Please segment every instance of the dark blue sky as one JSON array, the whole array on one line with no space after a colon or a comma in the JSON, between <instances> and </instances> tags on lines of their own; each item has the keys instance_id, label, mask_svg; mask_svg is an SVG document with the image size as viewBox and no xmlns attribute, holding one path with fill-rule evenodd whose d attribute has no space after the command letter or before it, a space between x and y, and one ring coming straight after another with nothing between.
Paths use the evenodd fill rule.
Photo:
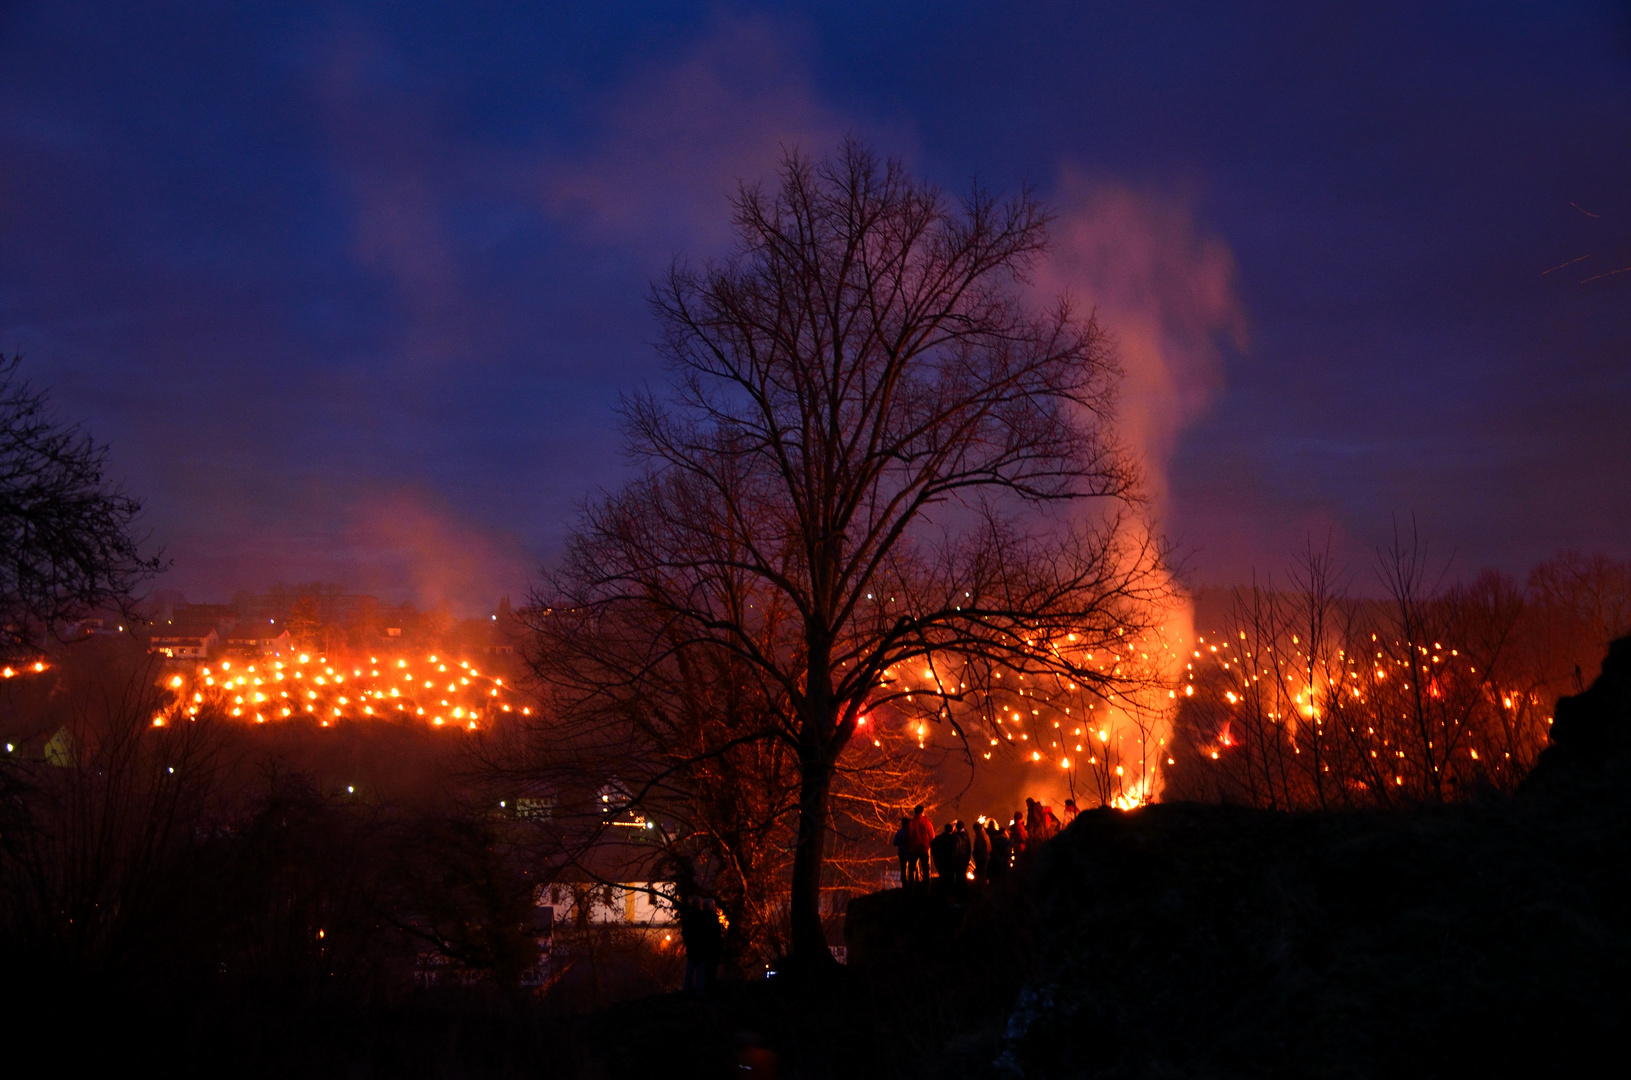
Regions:
<instances>
[{"instance_id":1,"label":"dark blue sky","mask_svg":"<svg viewBox=\"0 0 1631 1080\"><path fill-rule=\"evenodd\" d=\"M1437 553L1516 572L1566 546L1631 557L1631 271L1631 191L1631 19L1623 4L1045 4L747 5L637 4L73 4L0 5L0 349L25 353L28 373L103 441L176 566L166 583L197 597L318 577L398 596L476 604L520 587L564 532L580 499L622 475L612 409L619 391L659 377L643 288L675 253L718 251L734 179L765 176L784 142L820 149L852 131L947 187L1032 183L1060 212L1057 255L1040 280L1092 303L1124 346L1130 440L1147 455L1157 502L1197 581L1229 581L1280 562L1311 531L1360 561L1399 516L1415 515Z\"/></svg>"}]
</instances>

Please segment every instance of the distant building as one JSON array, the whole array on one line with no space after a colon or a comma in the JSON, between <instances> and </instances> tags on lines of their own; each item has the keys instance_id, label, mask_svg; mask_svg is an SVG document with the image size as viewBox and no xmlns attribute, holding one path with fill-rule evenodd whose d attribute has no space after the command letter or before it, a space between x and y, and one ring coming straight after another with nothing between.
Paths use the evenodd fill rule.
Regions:
<instances>
[{"instance_id":1,"label":"distant building","mask_svg":"<svg viewBox=\"0 0 1631 1080\"><path fill-rule=\"evenodd\" d=\"M555 926L578 924L585 925L666 926L677 922L677 892L674 882L646 881L615 883L598 882L582 874L568 871L557 876L556 880L535 888L535 906L549 910L549 918Z\"/></svg>"},{"instance_id":2,"label":"distant building","mask_svg":"<svg viewBox=\"0 0 1631 1080\"><path fill-rule=\"evenodd\" d=\"M535 888L534 901L537 906L550 908L555 928L609 924L633 927L667 926L676 922L679 902L677 884L661 875L659 849L641 840L624 837L601 841L579 855L572 864L557 867L547 873L547 880ZM622 831L645 836L644 822L626 822L631 827ZM537 799L535 793L532 810L553 799Z\"/></svg>"},{"instance_id":3,"label":"distant building","mask_svg":"<svg viewBox=\"0 0 1631 1080\"><path fill-rule=\"evenodd\" d=\"M110 629L106 619L99 617L88 617L67 624L65 628L66 635L71 638L114 633Z\"/></svg>"},{"instance_id":4,"label":"distant building","mask_svg":"<svg viewBox=\"0 0 1631 1080\"><path fill-rule=\"evenodd\" d=\"M206 659L210 653L221 641L215 627L185 627L172 625L164 628L152 637L149 647L149 653L165 656L170 659Z\"/></svg>"},{"instance_id":5,"label":"distant building","mask_svg":"<svg viewBox=\"0 0 1631 1080\"><path fill-rule=\"evenodd\" d=\"M78 761L78 747L72 734L65 725L47 740L42 749L42 755L47 764L58 767L70 767Z\"/></svg>"},{"instance_id":6,"label":"distant building","mask_svg":"<svg viewBox=\"0 0 1631 1080\"><path fill-rule=\"evenodd\" d=\"M338 585L313 585L293 588L279 586L264 594L238 593L230 609L245 623L276 621L280 626L288 623L297 605L304 605L307 616L324 625L345 628L365 625L379 616L379 603L376 597L366 594L345 593Z\"/></svg>"},{"instance_id":7,"label":"distant building","mask_svg":"<svg viewBox=\"0 0 1631 1080\"><path fill-rule=\"evenodd\" d=\"M244 655L273 655L283 652L292 651L292 638L287 628L268 622L238 627L226 635L225 644L228 651Z\"/></svg>"}]
</instances>

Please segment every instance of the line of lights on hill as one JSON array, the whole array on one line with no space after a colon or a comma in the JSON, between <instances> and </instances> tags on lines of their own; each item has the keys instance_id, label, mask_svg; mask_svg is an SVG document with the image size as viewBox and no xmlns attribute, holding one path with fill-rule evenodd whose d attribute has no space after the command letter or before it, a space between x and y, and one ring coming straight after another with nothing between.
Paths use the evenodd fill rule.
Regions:
<instances>
[{"instance_id":1,"label":"line of lights on hill","mask_svg":"<svg viewBox=\"0 0 1631 1080\"><path fill-rule=\"evenodd\" d=\"M1290 644L1262 644L1254 650L1244 631L1238 631L1239 643L1224 635L1197 638L1191 661L1186 664L1184 694L1194 696L1196 682L1205 677L1227 715L1251 708L1284 730L1293 755L1301 755L1300 742L1332 716L1369 716L1351 709L1368 705L1386 710L1410 702L1417 689L1426 701L1435 702L1452 693L1467 694L1468 686L1449 686L1466 672L1473 694L1513 716L1545 706L1541 696L1518 689L1503 689L1482 679L1475 664L1442 643L1408 645L1395 640L1390 647L1371 634L1372 655L1363 656L1335 646L1326 657L1303 652L1301 635L1290 634ZM1369 724L1363 732L1350 725L1345 734L1363 746L1370 759L1391 761L1400 771L1412 762L1406 747ZM1426 748L1500 766L1512 753L1486 745L1483 758L1470 728L1465 743L1452 749L1426 741ZM1237 745L1232 729L1236 717L1228 715L1211 745L1201 749L1217 761ZM1408 708L1377 718L1409 724L1414 719ZM1451 717L1452 733L1465 725L1462 717ZM1404 786L1403 773L1392 773L1393 785ZM1444 767L1442 758L1426 763L1430 770ZM1548 727L1552 716L1537 718Z\"/></svg>"},{"instance_id":2,"label":"line of lights on hill","mask_svg":"<svg viewBox=\"0 0 1631 1080\"><path fill-rule=\"evenodd\" d=\"M435 654L419 657L368 657L366 665L357 657L348 662L302 652L285 659L275 657L201 665L188 675L178 673L167 676L163 684L176 695L172 706L152 718L154 727L196 717L206 710L253 724L297 718L316 719L325 728L343 720L416 719L435 727L473 731L485 728L504 713L531 714L531 707L515 707L501 678L483 674L469 662Z\"/></svg>"},{"instance_id":3,"label":"line of lights on hill","mask_svg":"<svg viewBox=\"0 0 1631 1080\"><path fill-rule=\"evenodd\" d=\"M1096 786L1104 801L1125 810L1152 800L1157 790L1160 766L1176 764L1169 751L1172 716L1180 703L1210 693L1225 712L1251 707L1286 730L1291 751L1331 714L1353 706L1384 706L1379 696L1411 691L1414 682L1431 702L1450 694L1449 677L1481 683L1477 667L1444 643L1387 646L1374 640L1370 658L1335 648L1329 657L1310 657L1300 636L1261 648L1217 634L1196 637L1183 654L1160 634L1085 656L1086 665L1107 675L1130 676L1142 687L1128 696L1013 672L995 675L989 693L970 694L970 686L946 666L922 663L886 672L886 693L913 703L916 696L934 702L968 695L959 721L979 716L986 731L969 731L970 741L985 740L984 760L1004 745L1021 751L1032 764L1056 766L1068 775L1073 788ZM1370 759L1393 761L1390 783L1403 786L1411 750L1376 725L1352 733L1373 743L1364 750ZM1474 690L1508 716L1545 707L1537 694L1485 684ZM1498 746L1478 745L1470 733L1451 753L1498 768L1512 754ZM1227 720L1204 752L1220 761L1237 743ZM925 748L933 730L926 719L911 719L909 732ZM943 702L935 711L944 720L957 705ZM1436 755L1447 750L1428 742L1427 749ZM922 681L908 678L914 669ZM1550 726L1550 715L1537 721Z\"/></svg>"},{"instance_id":4,"label":"line of lights on hill","mask_svg":"<svg viewBox=\"0 0 1631 1080\"><path fill-rule=\"evenodd\" d=\"M1021 751L1032 764L1056 766L1072 778L1097 777L1107 803L1127 810L1154 798L1161 764L1175 764L1168 752L1171 712L1182 698L1194 698L1200 681L1223 709L1258 708L1267 720L1286 726L1293 754L1298 753L1298 728L1319 726L1337 708L1333 694L1359 706L1391 684L1406 691L1415 679L1430 700L1440 697L1440 673L1460 663L1474 677L1478 669L1442 643L1415 646L1412 661L1398 642L1368 658L1336 648L1328 658L1304 654L1299 635L1291 635L1290 646L1252 648L1243 631L1238 642L1219 634L1197 637L1186 657L1162 639L1143 638L1085 655L1086 664L1109 676L1133 675L1149 688L1165 672L1164 689L1135 692L1133 699L1062 680L998 672L987 693L973 693L963 704L985 724L983 758L1004 744ZM502 679L442 655L369 657L366 664L304 653L246 661L226 660L165 676L164 686L176 695L172 705L152 719L156 728L207 710L254 724L309 717L325 728L343 720L413 718L434 727L480 730L504 713L531 715L531 707L516 708ZM943 701L937 712L942 719L971 688L945 669L919 660L922 683L912 686L904 671L886 670L885 694L913 704L915 695ZM1544 706L1536 695L1489 685L1480 688L1505 711L1515 713ZM1368 757L1392 759L1401 770L1409 761L1407 749L1371 727ZM1227 718L1204 753L1219 761L1236 743ZM44 672L50 665L40 661L0 669L0 680ZM931 731L925 719L911 719L907 732L925 749ZM1480 761L1480 747L1462 744L1455 752ZM1484 747L1486 757L1511 758L1497 747Z\"/></svg>"},{"instance_id":5,"label":"line of lights on hill","mask_svg":"<svg viewBox=\"0 0 1631 1080\"><path fill-rule=\"evenodd\" d=\"M1148 636L1124 640L1090 650L1082 649L1072 662L1134 687L1128 695L1049 676L997 671L987 692L970 694L969 684L942 665L918 661L902 671L885 670L887 695L915 705L918 697L944 701L966 695L960 720L976 716L985 730L977 733L963 724L971 743L984 740L983 760L1005 746L1020 751L1030 764L1060 768L1073 790L1096 793L1104 803L1126 810L1151 802L1157 792L1160 763L1166 761L1172 711L1180 691L1171 680L1185 659L1159 630ZM912 719L909 731L925 749L931 732L927 720ZM1073 647L1075 633L1052 645L1054 653ZM957 705L947 703L937 709L939 718L949 718ZM1192 696L1195 687L1186 679L1181 692ZM922 682L909 679L914 669Z\"/></svg>"}]
</instances>

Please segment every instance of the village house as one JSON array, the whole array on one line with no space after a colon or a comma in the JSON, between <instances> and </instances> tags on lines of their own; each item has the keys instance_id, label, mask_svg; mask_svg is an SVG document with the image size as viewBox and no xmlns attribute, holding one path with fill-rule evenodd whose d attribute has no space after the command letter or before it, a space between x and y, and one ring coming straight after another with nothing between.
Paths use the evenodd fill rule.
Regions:
<instances>
[{"instance_id":1,"label":"village house","mask_svg":"<svg viewBox=\"0 0 1631 1080\"><path fill-rule=\"evenodd\" d=\"M675 883L646 881L613 884L591 880L588 876L567 872L548 884L537 886L535 893L535 906L550 909L552 922L556 927L582 925L602 926L607 924L633 927L669 926L677 921Z\"/></svg>"},{"instance_id":2,"label":"village house","mask_svg":"<svg viewBox=\"0 0 1631 1080\"><path fill-rule=\"evenodd\" d=\"M271 656L292 651L292 640L290 631L272 621L246 624L227 633L225 643L227 651L238 655L259 656Z\"/></svg>"},{"instance_id":3,"label":"village house","mask_svg":"<svg viewBox=\"0 0 1631 1080\"><path fill-rule=\"evenodd\" d=\"M214 626L202 627L175 626L171 625L156 634L150 639L149 652L174 660L190 659L195 660L207 659L221 641Z\"/></svg>"}]
</instances>

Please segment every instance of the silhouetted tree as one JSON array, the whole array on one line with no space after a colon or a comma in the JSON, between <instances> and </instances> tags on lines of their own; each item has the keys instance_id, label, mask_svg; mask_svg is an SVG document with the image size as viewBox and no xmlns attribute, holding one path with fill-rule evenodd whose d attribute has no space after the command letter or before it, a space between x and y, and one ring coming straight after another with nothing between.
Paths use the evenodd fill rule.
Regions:
<instances>
[{"instance_id":1,"label":"silhouetted tree","mask_svg":"<svg viewBox=\"0 0 1631 1080\"><path fill-rule=\"evenodd\" d=\"M1532 647L1561 667L1568 680L1567 687L1550 687L1553 693L1583 692L1608 642L1631 632L1631 564L1616 562L1599 553L1591 555L1567 551L1530 572L1527 585L1528 597L1542 627Z\"/></svg>"},{"instance_id":2,"label":"silhouetted tree","mask_svg":"<svg viewBox=\"0 0 1631 1080\"><path fill-rule=\"evenodd\" d=\"M671 400L637 395L624 409L630 452L647 467L641 477L591 507L534 603L571 618L539 621L544 654L579 632L593 641L607 621L654 621L649 657L614 676L617 689L637 685L657 663L697 650L729 655L759 683L798 782L791 904L791 953L811 963L829 962L818 908L834 786L842 757L868 711L884 704L959 725L947 704L979 685L978 668L1054 674L1091 686L1117 685L1117 671L1087 664L1086 653L1138 627L1161 584L1156 545L1125 511L1136 477L1110 436L1116 370L1098 326L1078 319L1064 300L1040 315L1023 302L1023 274L1045 244L1046 215L1029 195L1001 202L977 188L953 209L942 194L852 142L823 164L789 154L774 192L744 185L732 203L739 246L729 260L699 268L677 264L651 297L675 380Z\"/></svg>"},{"instance_id":3,"label":"silhouetted tree","mask_svg":"<svg viewBox=\"0 0 1631 1080\"><path fill-rule=\"evenodd\" d=\"M64 425L50 414L46 396L18 376L19 357L0 357L0 652L10 656L37 648L46 637L64 624L110 604L123 602L136 585L162 568L159 557L143 558L131 529L141 505L105 478L107 451L78 428Z\"/></svg>"},{"instance_id":4,"label":"silhouetted tree","mask_svg":"<svg viewBox=\"0 0 1631 1080\"><path fill-rule=\"evenodd\" d=\"M0 951L67 973L114 970L136 958L151 959L153 942L172 929L186 860L198 834L206 831L217 770L215 729L209 722L172 725L163 722L173 696L158 685L159 662L122 637L76 650L57 669L54 685L41 684L22 694L8 694L8 738L32 728L40 751L7 754L0 764L7 827L0 831Z\"/></svg>"},{"instance_id":5,"label":"silhouetted tree","mask_svg":"<svg viewBox=\"0 0 1631 1080\"><path fill-rule=\"evenodd\" d=\"M290 606L285 621L286 628L290 631L292 642L296 648L317 648L327 627L321 616L318 599L310 595L300 595Z\"/></svg>"},{"instance_id":6,"label":"silhouetted tree","mask_svg":"<svg viewBox=\"0 0 1631 1080\"><path fill-rule=\"evenodd\" d=\"M694 646L679 649L652 612L628 606L619 611L523 612L537 629L530 661L545 693L546 707L517 754L491 760L505 783L538 785L550 791L547 833L556 853L576 860L580 869L609 883L631 880L673 881L682 898L699 893L715 898L727 917L726 954L733 966L750 971L786 951L781 916L794 843L800 782L795 757L782 734L787 707L757 671L731 651ZM834 829L841 849L826 883L840 887L871 887L878 861L863 841L876 839L900 808L929 798L928 771L913 740L898 726L881 728L840 762L834 784Z\"/></svg>"},{"instance_id":7,"label":"silhouetted tree","mask_svg":"<svg viewBox=\"0 0 1631 1080\"><path fill-rule=\"evenodd\" d=\"M430 815L410 822L393 844L398 853L401 891L392 921L412 937L470 969L487 972L499 985L516 990L526 970L535 964L538 950L532 932L533 884L516 871L491 823L478 819Z\"/></svg>"},{"instance_id":8,"label":"silhouetted tree","mask_svg":"<svg viewBox=\"0 0 1631 1080\"><path fill-rule=\"evenodd\" d=\"M1484 571L1471 582L1446 586L1431 580L1423 546L1412 535L1379 553L1378 575L1386 597L1362 600L1341 591L1330 556L1309 549L1282 590L1266 584L1238 590L1222 632L1196 651L1195 693L1179 707L1166 795L1177 799L1226 801L1279 809L1322 809L1454 801L1487 790L1515 791L1546 746L1556 699L1579 688L1579 668L1601 653L1631 617L1631 566L1568 553L1535 569L1525 590L1497 571Z\"/></svg>"}]
</instances>

